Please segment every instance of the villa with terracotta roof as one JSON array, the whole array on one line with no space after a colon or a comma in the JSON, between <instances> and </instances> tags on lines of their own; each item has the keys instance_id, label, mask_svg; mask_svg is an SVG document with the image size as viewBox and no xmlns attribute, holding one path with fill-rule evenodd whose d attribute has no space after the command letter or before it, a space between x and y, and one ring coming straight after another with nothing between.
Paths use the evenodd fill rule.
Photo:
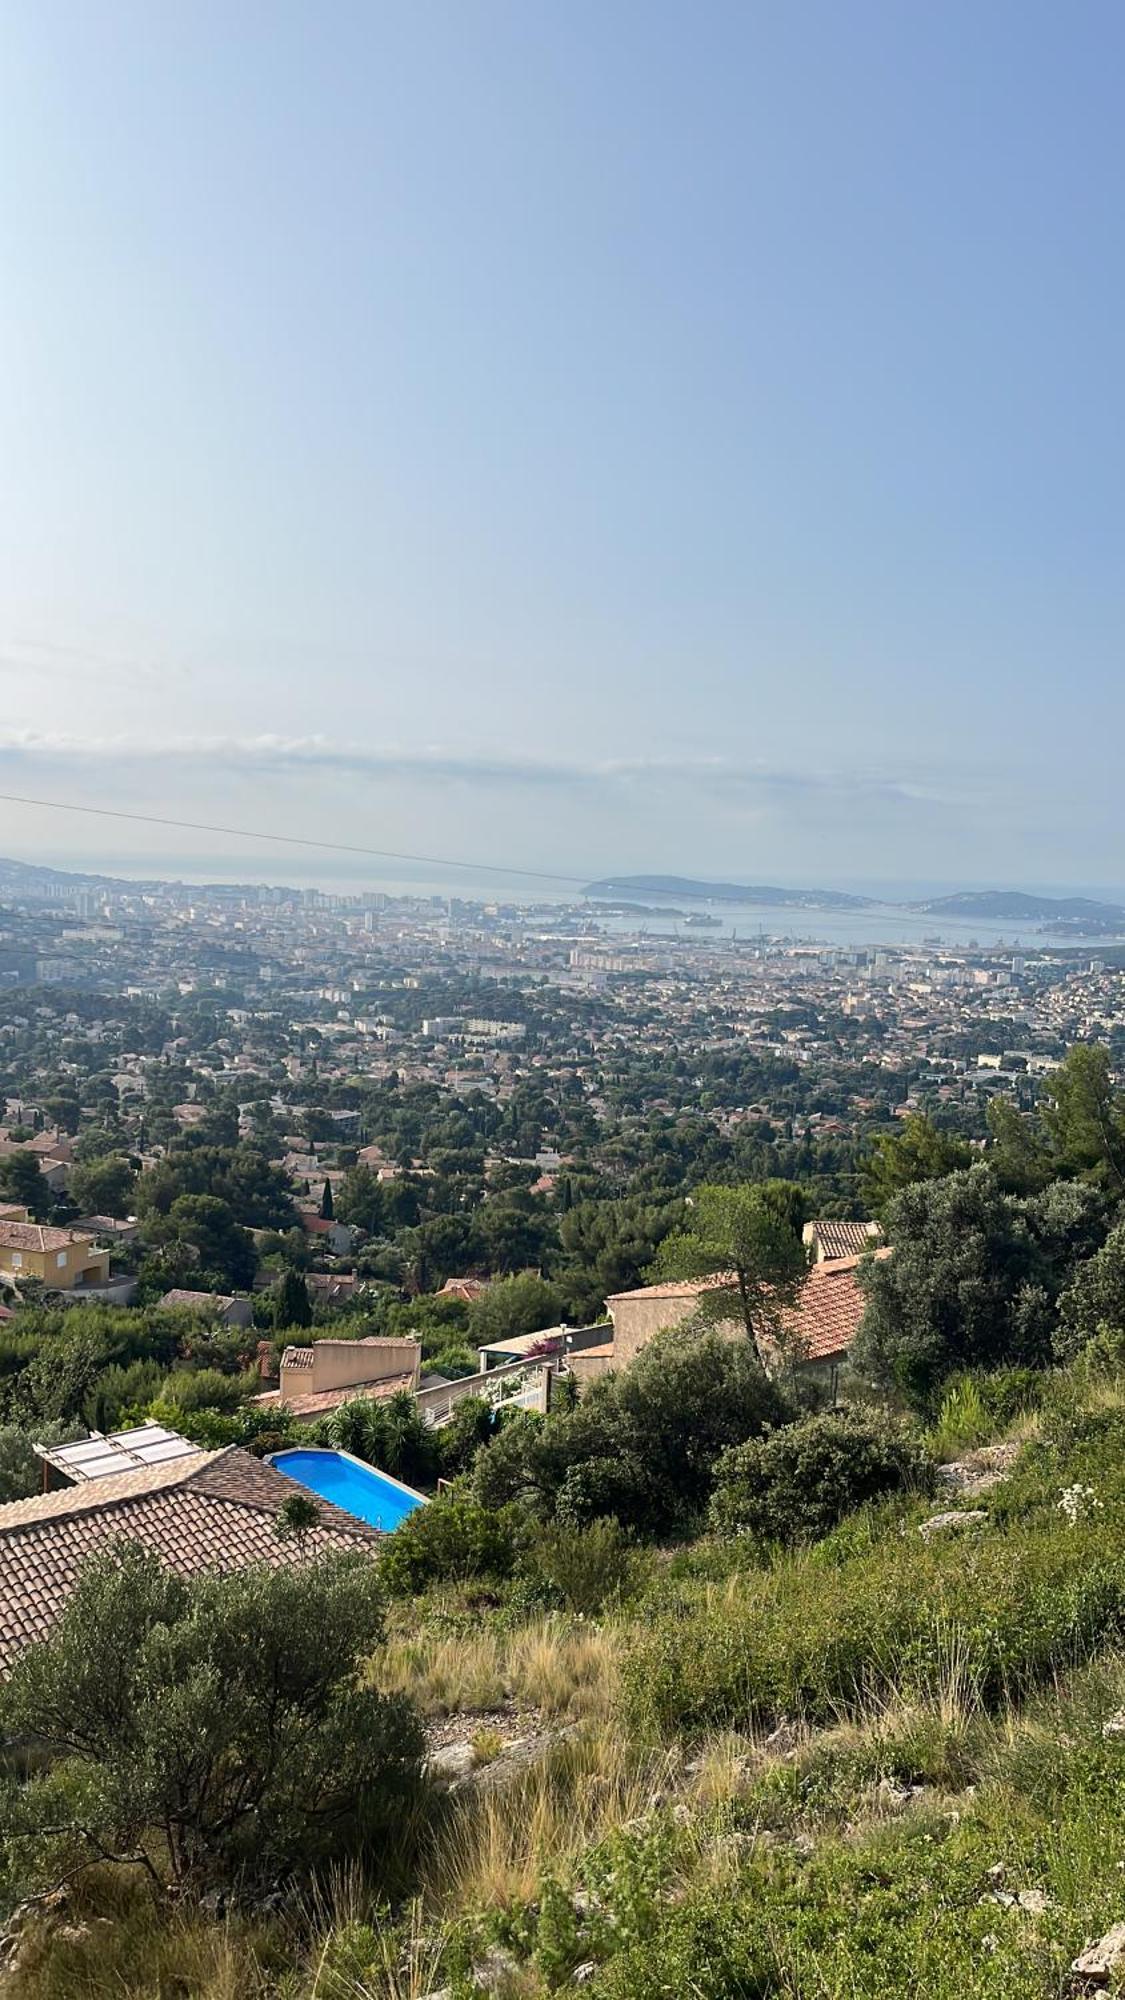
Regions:
<instances>
[{"instance_id":1,"label":"villa with terracotta roof","mask_svg":"<svg viewBox=\"0 0 1125 2000\"><path fill-rule=\"evenodd\" d=\"M212 1452L189 1448L167 1459L145 1462L146 1445L133 1455L125 1446L118 1451L124 1465L135 1455L142 1462L121 1472L100 1469L108 1448L121 1440L93 1440L103 1453L65 1468L76 1484L0 1507L0 1675L7 1673L21 1650L48 1636L68 1600L84 1562L122 1538L140 1543L178 1576L190 1576L206 1570L234 1571L258 1564L278 1567L313 1560L328 1553L352 1550L373 1555L381 1538L375 1529L312 1494L320 1519L301 1540L279 1538L276 1525L280 1504L300 1489L280 1472L233 1446Z\"/></svg>"},{"instance_id":2,"label":"villa with terracotta roof","mask_svg":"<svg viewBox=\"0 0 1125 2000\"><path fill-rule=\"evenodd\" d=\"M283 1407L296 1417L314 1417L328 1413L344 1402L360 1396L383 1400L401 1390L417 1391L421 1367L421 1344L414 1339L371 1336L357 1339L322 1338L306 1345L290 1345L282 1352L278 1388L265 1390L253 1399L259 1407ZM264 1366L269 1352L269 1343L260 1344L259 1355Z\"/></svg>"},{"instance_id":3,"label":"villa with terracotta roof","mask_svg":"<svg viewBox=\"0 0 1125 2000\"><path fill-rule=\"evenodd\" d=\"M785 1347L795 1366L830 1370L844 1360L853 1343L864 1314L866 1298L857 1281L860 1255L824 1259L811 1268L796 1305L783 1309L782 1322ZM722 1276L657 1284L610 1297L607 1302L613 1328L612 1340L585 1355L575 1356L572 1366L581 1380L628 1365L651 1338L691 1318L706 1290L726 1281ZM867 1252L880 1258L891 1254L887 1248ZM730 1321L731 1330L742 1334L741 1322Z\"/></svg>"},{"instance_id":4,"label":"villa with terracotta roof","mask_svg":"<svg viewBox=\"0 0 1125 2000\"><path fill-rule=\"evenodd\" d=\"M34 1278L53 1290L70 1290L85 1286L103 1286L109 1281L110 1252L96 1247L93 1237L76 1231L17 1220L2 1220L0 1224L0 1276L17 1285L23 1280Z\"/></svg>"}]
</instances>

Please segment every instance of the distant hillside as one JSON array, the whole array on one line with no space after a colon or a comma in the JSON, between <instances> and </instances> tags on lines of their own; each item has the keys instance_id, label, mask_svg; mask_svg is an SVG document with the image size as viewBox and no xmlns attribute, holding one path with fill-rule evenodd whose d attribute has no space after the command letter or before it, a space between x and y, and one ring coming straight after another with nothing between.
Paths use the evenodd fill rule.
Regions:
<instances>
[{"instance_id":1,"label":"distant hillside","mask_svg":"<svg viewBox=\"0 0 1125 2000\"><path fill-rule=\"evenodd\" d=\"M668 875L610 877L590 884L583 893L593 898L657 896L731 903L819 909L845 908L856 909L875 907L873 899L837 891L699 881Z\"/></svg>"},{"instance_id":2,"label":"distant hillside","mask_svg":"<svg viewBox=\"0 0 1125 2000\"><path fill-rule=\"evenodd\" d=\"M1064 920L1087 920L1098 925L1121 926L1125 921L1125 907L1082 897L1049 897L1014 891L995 890L980 892L962 892L914 904L909 906L925 914L973 919L1041 921Z\"/></svg>"},{"instance_id":3,"label":"distant hillside","mask_svg":"<svg viewBox=\"0 0 1125 2000\"><path fill-rule=\"evenodd\" d=\"M80 873L0 857L0 893L32 895L40 894L50 885L71 889L80 888L121 888L138 886L105 875Z\"/></svg>"}]
</instances>

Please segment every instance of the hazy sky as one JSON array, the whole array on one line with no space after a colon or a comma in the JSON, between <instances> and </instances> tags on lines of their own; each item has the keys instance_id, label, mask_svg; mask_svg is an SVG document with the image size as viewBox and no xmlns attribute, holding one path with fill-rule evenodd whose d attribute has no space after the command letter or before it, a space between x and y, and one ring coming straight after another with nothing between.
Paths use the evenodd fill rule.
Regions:
<instances>
[{"instance_id":1,"label":"hazy sky","mask_svg":"<svg viewBox=\"0 0 1125 2000\"><path fill-rule=\"evenodd\" d=\"M1121 880L1125 810L1125 438L1125 15L1118 0L680 0L71 0L0 0L0 790L561 870L666 869L766 880L872 877L1091 884ZM40 859L229 853L232 844L0 807L0 851Z\"/></svg>"}]
</instances>

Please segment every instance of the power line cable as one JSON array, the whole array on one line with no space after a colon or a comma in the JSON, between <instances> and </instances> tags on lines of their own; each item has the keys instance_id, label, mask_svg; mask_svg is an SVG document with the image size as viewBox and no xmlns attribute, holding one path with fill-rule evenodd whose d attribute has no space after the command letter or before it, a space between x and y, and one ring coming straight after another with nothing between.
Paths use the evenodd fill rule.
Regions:
<instances>
[{"instance_id":1,"label":"power line cable","mask_svg":"<svg viewBox=\"0 0 1125 2000\"><path fill-rule=\"evenodd\" d=\"M230 838L261 841L301 848L352 854L373 859L463 870L471 873L518 877L570 886L584 886L587 878L554 872L401 852L255 829L237 828L55 800L0 793L0 802L185 831L211 833Z\"/></svg>"}]
</instances>

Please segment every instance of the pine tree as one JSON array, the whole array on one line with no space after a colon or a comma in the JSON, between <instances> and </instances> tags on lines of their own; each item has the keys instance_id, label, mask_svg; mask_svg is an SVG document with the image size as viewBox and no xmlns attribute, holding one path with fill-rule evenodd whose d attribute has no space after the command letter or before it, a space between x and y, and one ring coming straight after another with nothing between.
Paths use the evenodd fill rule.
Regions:
<instances>
[{"instance_id":1,"label":"pine tree","mask_svg":"<svg viewBox=\"0 0 1125 2000\"><path fill-rule=\"evenodd\" d=\"M292 1328L307 1328L312 1322L312 1308L303 1274L289 1269L282 1277L278 1289L275 1307L275 1325L278 1331L285 1331Z\"/></svg>"}]
</instances>

